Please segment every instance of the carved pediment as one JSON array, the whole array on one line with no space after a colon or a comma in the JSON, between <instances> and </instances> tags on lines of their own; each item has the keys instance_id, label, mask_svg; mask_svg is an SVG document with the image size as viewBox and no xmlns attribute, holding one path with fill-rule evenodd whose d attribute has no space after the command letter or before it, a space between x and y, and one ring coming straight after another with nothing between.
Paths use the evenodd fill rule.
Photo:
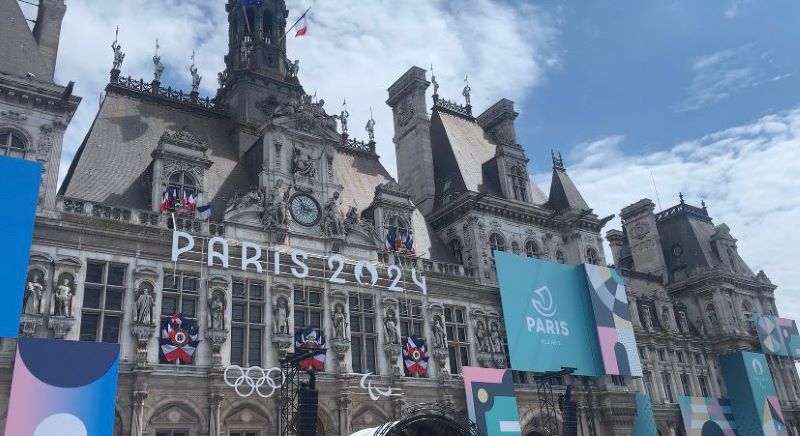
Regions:
<instances>
[{"instance_id":1,"label":"carved pediment","mask_svg":"<svg viewBox=\"0 0 800 436\"><path fill-rule=\"evenodd\" d=\"M58 256L56 259L56 264L61 268L69 268L77 270L83 268L83 263L78 257L70 256Z\"/></svg>"},{"instance_id":2,"label":"carved pediment","mask_svg":"<svg viewBox=\"0 0 800 436\"><path fill-rule=\"evenodd\" d=\"M165 131L160 138L160 143L164 142L184 147L206 151L209 145L204 141L196 137L192 132L188 130L188 127L184 127L178 131Z\"/></svg>"},{"instance_id":3,"label":"carved pediment","mask_svg":"<svg viewBox=\"0 0 800 436\"><path fill-rule=\"evenodd\" d=\"M184 406L180 405L172 405L163 409L151 418L150 423L155 426L162 425L171 426L169 425L185 424L193 425L200 422L199 418L191 410Z\"/></svg>"},{"instance_id":4,"label":"carved pediment","mask_svg":"<svg viewBox=\"0 0 800 436\"><path fill-rule=\"evenodd\" d=\"M49 264L54 261L54 258L48 254L43 252L38 252L32 251L30 255L30 264L35 262L40 263L44 263Z\"/></svg>"},{"instance_id":5,"label":"carved pediment","mask_svg":"<svg viewBox=\"0 0 800 436\"><path fill-rule=\"evenodd\" d=\"M240 427L257 428L268 428L270 424L268 418L259 411L249 406L245 406L231 413L224 421L226 426L230 428Z\"/></svg>"},{"instance_id":6,"label":"carved pediment","mask_svg":"<svg viewBox=\"0 0 800 436\"><path fill-rule=\"evenodd\" d=\"M148 266L138 266L134 271L134 275L138 278L153 278L153 279L157 278L160 274L156 268Z\"/></svg>"},{"instance_id":7,"label":"carved pediment","mask_svg":"<svg viewBox=\"0 0 800 436\"><path fill-rule=\"evenodd\" d=\"M400 197L406 198L410 198L410 195L400 184L393 180L388 182L380 185L376 187L375 191L375 195L378 196L382 193L386 193Z\"/></svg>"}]
</instances>

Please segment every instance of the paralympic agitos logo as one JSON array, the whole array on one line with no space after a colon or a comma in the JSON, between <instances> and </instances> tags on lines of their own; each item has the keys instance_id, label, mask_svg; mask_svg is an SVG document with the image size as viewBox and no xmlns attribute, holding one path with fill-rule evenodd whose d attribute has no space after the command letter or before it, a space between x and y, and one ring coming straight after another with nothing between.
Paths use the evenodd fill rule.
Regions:
<instances>
[{"instance_id":1,"label":"paralympic agitos logo","mask_svg":"<svg viewBox=\"0 0 800 436\"><path fill-rule=\"evenodd\" d=\"M527 331L532 332L548 334L560 336L569 336L569 328L566 321L560 321L556 319L551 319L557 314L557 306L550 290L547 286L543 286L534 291L530 300L532 307L540 316L536 317L528 316L526 318Z\"/></svg>"}]
</instances>

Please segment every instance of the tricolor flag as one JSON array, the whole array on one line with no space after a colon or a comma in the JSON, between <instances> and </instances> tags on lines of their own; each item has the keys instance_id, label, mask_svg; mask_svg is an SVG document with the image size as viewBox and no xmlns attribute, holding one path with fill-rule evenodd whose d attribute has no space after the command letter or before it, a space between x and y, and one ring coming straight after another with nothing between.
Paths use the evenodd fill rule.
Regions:
<instances>
[{"instance_id":1,"label":"tricolor flag","mask_svg":"<svg viewBox=\"0 0 800 436\"><path fill-rule=\"evenodd\" d=\"M188 364L192 363L193 356L199 343L198 334L198 327L196 322L187 318L182 314L174 314L171 318L167 319L162 322L160 339L159 337L162 363L172 363L178 361L182 363Z\"/></svg>"},{"instance_id":2,"label":"tricolor flag","mask_svg":"<svg viewBox=\"0 0 800 436\"><path fill-rule=\"evenodd\" d=\"M206 206L201 206L197 208L197 213L199 218L203 220L209 220L211 216L211 206L209 205L204 205Z\"/></svg>"},{"instance_id":3,"label":"tricolor flag","mask_svg":"<svg viewBox=\"0 0 800 436\"><path fill-rule=\"evenodd\" d=\"M165 191L162 196L162 199L160 205L160 212L162 213L166 212L169 208L170 197L168 191Z\"/></svg>"},{"instance_id":4,"label":"tricolor flag","mask_svg":"<svg viewBox=\"0 0 800 436\"><path fill-rule=\"evenodd\" d=\"M302 331L298 331L295 336L295 352L299 352L305 350L313 350L313 356L298 362L299 369L304 370L310 368L323 372L326 358L326 341L325 336L318 332L311 326L307 326Z\"/></svg>"},{"instance_id":5,"label":"tricolor flag","mask_svg":"<svg viewBox=\"0 0 800 436\"><path fill-rule=\"evenodd\" d=\"M410 232L408 234L407 232L405 239L403 243L404 249L407 253L412 255L416 255L416 250L415 250L413 238Z\"/></svg>"},{"instance_id":6,"label":"tricolor flag","mask_svg":"<svg viewBox=\"0 0 800 436\"><path fill-rule=\"evenodd\" d=\"M287 32L287 34L293 30L296 30L295 37L299 37L303 36L307 33L308 27L307 15L311 8L309 7L301 16L295 23Z\"/></svg>"},{"instance_id":7,"label":"tricolor flag","mask_svg":"<svg viewBox=\"0 0 800 436\"><path fill-rule=\"evenodd\" d=\"M188 207L190 211L194 211L196 208L196 200L193 193L190 193L187 201Z\"/></svg>"},{"instance_id":8,"label":"tricolor flag","mask_svg":"<svg viewBox=\"0 0 800 436\"><path fill-rule=\"evenodd\" d=\"M384 251L387 252L392 251L395 243L396 237L396 233L395 229L390 229L387 233L387 235L384 242Z\"/></svg>"},{"instance_id":9,"label":"tricolor flag","mask_svg":"<svg viewBox=\"0 0 800 436\"><path fill-rule=\"evenodd\" d=\"M423 339L412 336L407 338L407 339L403 352L403 357L405 373L408 376L424 377L427 372L429 357L427 354L427 347Z\"/></svg>"}]
</instances>

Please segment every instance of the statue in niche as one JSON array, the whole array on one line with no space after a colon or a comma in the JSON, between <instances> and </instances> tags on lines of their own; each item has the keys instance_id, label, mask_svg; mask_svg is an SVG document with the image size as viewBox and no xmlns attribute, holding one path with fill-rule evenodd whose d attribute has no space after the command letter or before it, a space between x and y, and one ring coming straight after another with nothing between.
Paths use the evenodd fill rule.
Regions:
<instances>
[{"instance_id":1,"label":"statue in niche","mask_svg":"<svg viewBox=\"0 0 800 436\"><path fill-rule=\"evenodd\" d=\"M154 324L153 310L154 306L153 286L148 282L143 282L139 287L139 294L136 300L136 305L135 322L141 324L146 324L150 325Z\"/></svg>"},{"instance_id":2,"label":"statue in niche","mask_svg":"<svg viewBox=\"0 0 800 436\"><path fill-rule=\"evenodd\" d=\"M293 152L291 173L298 174L312 178L316 176L317 166L317 160L312 157L310 153L306 153L305 158L302 152L299 148L295 147Z\"/></svg>"},{"instance_id":3,"label":"statue in niche","mask_svg":"<svg viewBox=\"0 0 800 436\"><path fill-rule=\"evenodd\" d=\"M497 353L503 353L503 346L498 323L494 321L491 326L490 336L490 340L492 352Z\"/></svg>"},{"instance_id":4,"label":"statue in niche","mask_svg":"<svg viewBox=\"0 0 800 436\"><path fill-rule=\"evenodd\" d=\"M347 322L346 315L344 311L344 306L341 304L337 304L334 309L333 320L334 335L334 339L347 339Z\"/></svg>"},{"instance_id":5,"label":"statue in niche","mask_svg":"<svg viewBox=\"0 0 800 436\"><path fill-rule=\"evenodd\" d=\"M35 271L31 274L30 279L26 285L23 303L23 313L30 315L38 315L42 313L42 307L44 291L44 287L41 282L42 273Z\"/></svg>"},{"instance_id":6,"label":"statue in niche","mask_svg":"<svg viewBox=\"0 0 800 436\"><path fill-rule=\"evenodd\" d=\"M384 324L386 336L386 344L400 344L400 339L397 332L397 324L395 316L395 313L393 309L387 309L385 317Z\"/></svg>"},{"instance_id":7,"label":"statue in niche","mask_svg":"<svg viewBox=\"0 0 800 436\"><path fill-rule=\"evenodd\" d=\"M649 305L645 303L642 308L642 317L643 325L645 328L650 329L653 327L651 311L650 312L650 307Z\"/></svg>"},{"instance_id":8,"label":"statue in niche","mask_svg":"<svg viewBox=\"0 0 800 436\"><path fill-rule=\"evenodd\" d=\"M209 328L213 330L225 330L225 315L226 303L223 292L218 290L213 292L213 297L208 301L209 311Z\"/></svg>"},{"instance_id":9,"label":"statue in niche","mask_svg":"<svg viewBox=\"0 0 800 436\"><path fill-rule=\"evenodd\" d=\"M699 316L698 316L696 321L696 325L698 330L700 334L700 336L705 336L707 335L707 331L701 317Z\"/></svg>"},{"instance_id":10,"label":"statue in niche","mask_svg":"<svg viewBox=\"0 0 800 436\"><path fill-rule=\"evenodd\" d=\"M476 320L476 334L475 332L479 352L491 352L491 347L489 343L489 339L487 331L484 322L480 320Z\"/></svg>"},{"instance_id":11,"label":"statue in niche","mask_svg":"<svg viewBox=\"0 0 800 436\"><path fill-rule=\"evenodd\" d=\"M73 295L71 278L65 274L60 280L60 284L57 286L54 301L55 302L54 309L54 315L62 317L72 317L72 299Z\"/></svg>"},{"instance_id":12,"label":"statue in niche","mask_svg":"<svg viewBox=\"0 0 800 436\"><path fill-rule=\"evenodd\" d=\"M434 348L440 349L448 347L448 340L445 328L443 319L441 314L435 314L433 324Z\"/></svg>"},{"instance_id":13,"label":"statue in niche","mask_svg":"<svg viewBox=\"0 0 800 436\"><path fill-rule=\"evenodd\" d=\"M672 330L672 327L670 317L670 313L669 309L667 305L663 305L665 306L662 306L662 318L663 328L666 330Z\"/></svg>"},{"instance_id":14,"label":"statue in niche","mask_svg":"<svg viewBox=\"0 0 800 436\"><path fill-rule=\"evenodd\" d=\"M711 326L715 328L718 327L718 318L716 312L716 310L713 304L709 304L706 308L708 318Z\"/></svg>"},{"instance_id":15,"label":"statue in niche","mask_svg":"<svg viewBox=\"0 0 800 436\"><path fill-rule=\"evenodd\" d=\"M330 236L341 236L343 233L343 221L339 209L339 198L340 196L338 192L334 192L332 197L327 201L324 207L322 225L325 232Z\"/></svg>"},{"instance_id":16,"label":"statue in niche","mask_svg":"<svg viewBox=\"0 0 800 436\"><path fill-rule=\"evenodd\" d=\"M289 334L290 329L288 317L288 305L287 301L283 298L279 298L277 302L276 307L274 311L274 325L276 334Z\"/></svg>"},{"instance_id":17,"label":"statue in niche","mask_svg":"<svg viewBox=\"0 0 800 436\"><path fill-rule=\"evenodd\" d=\"M284 227L288 225L289 215L288 207L290 192L290 188L283 189L283 180L277 180L270 193L265 209L262 221L267 228L275 226L280 226Z\"/></svg>"},{"instance_id":18,"label":"statue in niche","mask_svg":"<svg viewBox=\"0 0 800 436\"><path fill-rule=\"evenodd\" d=\"M681 331L685 333L689 333L689 326L687 316L685 312L681 310L678 314L679 322Z\"/></svg>"}]
</instances>

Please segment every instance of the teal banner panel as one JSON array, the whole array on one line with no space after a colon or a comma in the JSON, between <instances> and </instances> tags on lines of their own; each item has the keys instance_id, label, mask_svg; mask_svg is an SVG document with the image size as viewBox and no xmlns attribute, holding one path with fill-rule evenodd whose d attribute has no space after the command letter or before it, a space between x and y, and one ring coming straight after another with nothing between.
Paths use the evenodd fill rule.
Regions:
<instances>
[{"instance_id":1,"label":"teal banner panel","mask_svg":"<svg viewBox=\"0 0 800 436\"><path fill-rule=\"evenodd\" d=\"M521 429L515 392L512 377L512 371L508 369L502 369L471 367L464 366L462 370L469 417L477 426L482 435L491 436L521 436Z\"/></svg>"},{"instance_id":2,"label":"teal banner panel","mask_svg":"<svg viewBox=\"0 0 800 436\"><path fill-rule=\"evenodd\" d=\"M787 436L788 434L780 404L767 361L764 354L748 352L737 352L720 356L720 363L727 390L728 396L735 416L739 434L752 435Z\"/></svg>"},{"instance_id":3,"label":"teal banner panel","mask_svg":"<svg viewBox=\"0 0 800 436\"><path fill-rule=\"evenodd\" d=\"M786 319L768 315L754 314L753 319L759 338L762 351L767 354L790 357L795 359L800 358L800 334L796 322L790 319Z\"/></svg>"},{"instance_id":4,"label":"teal banner panel","mask_svg":"<svg viewBox=\"0 0 800 436\"><path fill-rule=\"evenodd\" d=\"M658 436L651 400L649 396L645 394L640 393L636 395L636 403L637 409L632 428L632 434L638 436Z\"/></svg>"}]
</instances>

